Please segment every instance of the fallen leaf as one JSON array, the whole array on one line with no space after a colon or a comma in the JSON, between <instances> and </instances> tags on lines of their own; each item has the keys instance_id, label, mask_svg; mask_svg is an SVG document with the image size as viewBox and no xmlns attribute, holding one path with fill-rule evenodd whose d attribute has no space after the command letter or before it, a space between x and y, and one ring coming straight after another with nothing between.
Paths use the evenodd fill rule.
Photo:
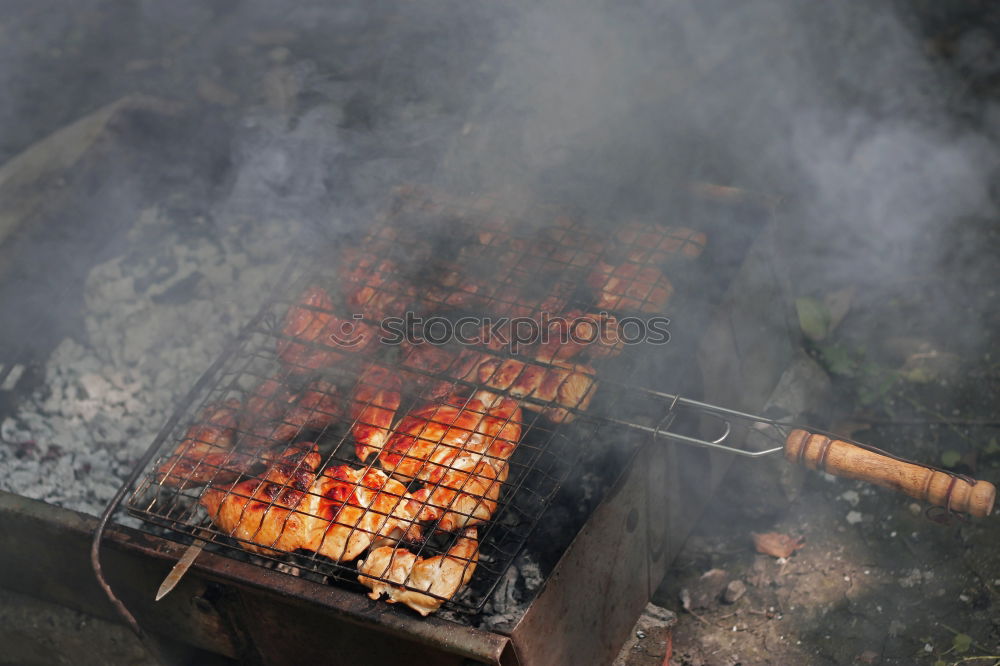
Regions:
<instances>
[{"instance_id":1,"label":"fallen leaf","mask_svg":"<svg viewBox=\"0 0 1000 666\"><path fill-rule=\"evenodd\" d=\"M830 314L825 305L814 298L803 297L795 299L795 305L801 330L806 337L815 342L823 340L829 332Z\"/></svg>"},{"instance_id":2,"label":"fallen leaf","mask_svg":"<svg viewBox=\"0 0 1000 666\"><path fill-rule=\"evenodd\" d=\"M858 361L855 357L849 350L842 346L837 344L823 344L816 346L818 352L823 366L831 373L848 377L855 377L858 367Z\"/></svg>"},{"instance_id":3,"label":"fallen leaf","mask_svg":"<svg viewBox=\"0 0 1000 666\"><path fill-rule=\"evenodd\" d=\"M771 532L762 534L752 533L753 538L756 550L760 553L770 555L777 558L787 558L797 550L803 547L806 540L802 537L794 538L778 533Z\"/></svg>"},{"instance_id":4,"label":"fallen leaf","mask_svg":"<svg viewBox=\"0 0 1000 666\"><path fill-rule=\"evenodd\" d=\"M961 633L954 636L953 643L953 647L957 653L962 653L968 652L972 645L972 638L967 634Z\"/></svg>"}]
</instances>

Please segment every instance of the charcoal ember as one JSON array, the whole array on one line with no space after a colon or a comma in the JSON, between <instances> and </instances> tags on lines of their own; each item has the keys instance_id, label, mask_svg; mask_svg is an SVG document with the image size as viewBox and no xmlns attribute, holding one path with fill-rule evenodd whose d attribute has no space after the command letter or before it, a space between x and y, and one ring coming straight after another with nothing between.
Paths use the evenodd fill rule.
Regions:
<instances>
[{"instance_id":1,"label":"charcoal ember","mask_svg":"<svg viewBox=\"0 0 1000 666\"><path fill-rule=\"evenodd\" d=\"M510 630L518 622L539 589L544 579L539 566L528 553L522 553L503 575L493 595L485 606L481 622L482 627L491 630Z\"/></svg>"}]
</instances>

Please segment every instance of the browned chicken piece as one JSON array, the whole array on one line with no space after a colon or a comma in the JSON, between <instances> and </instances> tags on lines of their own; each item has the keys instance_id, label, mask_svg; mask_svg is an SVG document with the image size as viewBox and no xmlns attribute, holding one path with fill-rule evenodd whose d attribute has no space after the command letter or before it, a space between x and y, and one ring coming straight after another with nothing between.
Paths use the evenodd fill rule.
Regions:
<instances>
[{"instance_id":1,"label":"browned chicken piece","mask_svg":"<svg viewBox=\"0 0 1000 666\"><path fill-rule=\"evenodd\" d=\"M650 312L662 312L673 293L673 286L658 266L636 264L628 261L615 265L599 260L587 278L587 284L596 294L594 307L602 309Z\"/></svg>"},{"instance_id":2,"label":"browned chicken piece","mask_svg":"<svg viewBox=\"0 0 1000 666\"><path fill-rule=\"evenodd\" d=\"M567 216L558 216L551 225L540 230L540 235L550 243L552 248L549 254L550 259L567 267L580 268L591 266L605 249L607 244L604 239L581 224Z\"/></svg>"},{"instance_id":3,"label":"browned chicken piece","mask_svg":"<svg viewBox=\"0 0 1000 666\"><path fill-rule=\"evenodd\" d=\"M350 400L349 413L352 423L351 431L356 443L355 450L359 459L364 463L370 455L381 452L389 435L391 426L401 401L402 384L399 375L382 366L370 365L358 379Z\"/></svg>"},{"instance_id":4,"label":"browned chicken piece","mask_svg":"<svg viewBox=\"0 0 1000 666\"><path fill-rule=\"evenodd\" d=\"M342 254L338 273L348 307L352 310L352 314L357 313L371 319L381 319L385 317L402 315L408 306L417 296L417 289L412 281L404 278L397 263L393 260L384 257L382 252L374 252L366 248L348 248Z\"/></svg>"},{"instance_id":5,"label":"browned chicken piece","mask_svg":"<svg viewBox=\"0 0 1000 666\"><path fill-rule=\"evenodd\" d=\"M321 460L315 444L302 444L286 450L261 478L247 480L230 487L214 485L204 492L200 501L217 527L240 541L242 546L252 552L270 555L298 550L313 551L337 561L353 560L373 544L396 540L406 535L417 539L420 531L415 521L422 505L408 494L404 486L377 470L353 469L345 465L330 467L317 476Z\"/></svg>"},{"instance_id":6,"label":"browned chicken piece","mask_svg":"<svg viewBox=\"0 0 1000 666\"><path fill-rule=\"evenodd\" d=\"M522 275L519 279L498 287L484 305L484 309L488 312L511 318L528 318L537 320L544 313L555 313L564 311L573 293L573 285L565 280L553 275L549 271L534 276Z\"/></svg>"},{"instance_id":7,"label":"browned chicken piece","mask_svg":"<svg viewBox=\"0 0 1000 666\"><path fill-rule=\"evenodd\" d=\"M450 462L446 472L436 484L424 488L414 493L414 498L426 502L420 518L426 520L437 520L437 529L446 532L454 531L489 520L496 509L502 483L508 475L508 464L502 460L463 455Z\"/></svg>"},{"instance_id":8,"label":"browned chicken piece","mask_svg":"<svg viewBox=\"0 0 1000 666\"><path fill-rule=\"evenodd\" d=\"M342 414L337 387L325 380L315 380L299 393L292 393L286 387L275 380L269 379L261 383L247 402L242 425L244 432L239 444L249 443L253 446L260 447L287 443L304 432L322 430L332 424Z\"/></svg>"},{"instance_id":9,"label":"browned chicken piece","mask_svg":"<svg viewBox=\"0 0 1000 666\"><path fill-rule=\"evenodd\" d=\"M338 561L352 560L373 545L378 546L404 539L420 539L421 531L418 521L423 504L411 496L404 485L376 469L352 468L346 465L338 465L325 470L320 478L320 498L317 504L318 523L324 523L324 531L312 547L307 548Z\"/></svg>"},{"instance_id":10,"label":"browned chicken piece","mask_svg":"<svg viewBox=\"0 0 1000 666\"><path fill-rule=\"evenodd\" d=\"M475 241L465 246L454 261L440 266L433 286L426 290L428 302L449 307L458 307L510 317L536 317L543 312L558 312L564 309L574 289L574 280L566 274L566 268L574 266L570 257L555 256L560 249L547 239L534 236L516 236L494 229L485 229L477 232Z\"/></svg>"},{"instance_id":11,"label":"browned chicken piece","mask_svg":"<svg viewBox=\"0 0 1000 666\"><path fill-rule=\"evenodd\" d=\"M479 352L480 361L465 379L494 390L506 392L511 396L529 399L522 405L527 409L538 411L551 420L558 423L569 422L575 419L576 412L586 410L589 406L597 387L594 369L589 366L556 361L546 366L511 358L502 358ZM535 404L532 400L551 404L545 405Z\"/></svg>"},{"instance_id":12,"label":"browned chicken piece","mask_svg":"<svg viewBox=\"0 0 1000 666\"><path fill-rule=\"evenodd\" d=\"M232 399L220 404L211 404L206 406L195 423L190 426L172 454L157 467L156 476L158 483L173 487L188 487L201 485L210 482L223 482L231 481L250 469L256 459L254 455L233 450L236 425L241 404L238 400Z\"/></svg>"},{"instance_id":13,"label":"browned chicken piece","mask_svg":"<svg viewBox=\"0 0 1000 666\"><path fill-rule=\"evenodd\" d=\"M521 436L522 414L517 401L486 391L479 391L469 397L451 396L441 402L433 402L411 411L399 422L379 456L379 462L388 473L407 482L416 479L436 484L448 470L448 465L458 457L464 455L501 463L509 458Z\"/></svg>"},{"instance_id":14,"label":"browned chicken piece","mask_svg":"<svg viewBox=\"0 0 1000 666\"><path fill-rule=\"evenodd\" d=\"M261 478L249 479L233 485L213 485L203 492L200 500L214 524L229 535L240 540L243 547L252 552L274 555L275 549L287 551L295 550L302 541L312 517L306 514L310 504L307 500L314 484L321 459L315 444L304 443L287 449L270 465ZM303 504L302 513L296 510Z\"/></svg>"},{"instance_id":15,"label":"browned chicken piece","mask_svg":"<svg viewBox=\"0 0 1000 666\"><path fill-rule=\"evenodd\" d=\"M628 222L615 231L615 239L628 260L640 264L661 264L673 257L698 258L702 253L707 243L707 236L703 232L683 227L668 227L637 222Z\"/></svg>"},{"instance_id":16,"label":"browned chicken piece","mask_svg":"<svg viewBox=\"0 0 1000 666\"><path fill-rule=\"evenodd\" d=\"M544 337L531 352L534 357L542 362L565 361L586 352L595 357L611 357L620 354L624 348L624 342L620 339L617 318L606 313L596 314L586 313L580 310L574 310L548 319Z\"/></svg>"},{"instance_id":17,"label":"browned chicken piece","mask_svg":"<svg viewBox=\"0 0 1000 666\"><path fill-rule=\"evenodd\" d=\"M459 391L463 388L457 385L455 380L466 375L472 368L476 358L452 347L435 345L424 342L413 344L404 342L400 365L413 372L405 372L406 379L421 389L421 397L431 400L438 399Z\"/></svg>"},{"instance_id":18,"label":"browned chicken piece","mask_svg":"<svg viewBox=\"0 0 1000 666\"><path fill-rule=\"evenodd\" d=\"M292 373L306 373L332 365L349 354L362 353L370 349L377 340L377 327L353 318L343 318L332 313L333 305L328 293L317 285L306 289L294 305L289 308L282 325L282 335L277 344L278 357Z\"/></svg>"},{"instance_id":19,"label":"browned chicken piece","mask_svg":"<svg viewBox=\"0 0 1000 666\"><path fill-rule=\"evenodd\" d=\"M387 603L402 603L425 616L439 609L446 599L450 599L470 580L478 561L478 542L475 528L467 528L446 554L427 558L420 557L408 550L397 547L379 547L370 552L367 558L358 562L359 582L373 590L369 595L374 600L384 594L388 595Z\"/></svg>"},{"instance_id":20,"label":"browned chicken piece","mask_svg":"<svg viewBox=\"0 0 1000 666\"><path fill-rule=\"evenodd\" d=\"M468 348L457 353L451 349L425 344L411 346L412 358L420 360L429 371L453 377L463 383L457 386L452 382L440 379L437 387L431 386L427 394L435 398L434 389L455 387L461 389L464 384L471 384L498 391L505 392L516 398L530 398L523 407L540 412L554 422L569 422L575 419L575 411L585 411L589 406L597 387L595 371L591 366L571 363L558 358L541 363L513 358L505 358ZM529 352L541 356L547 349L543 347ZM530 400L553 403L544 407ZM591 345L596 350L604 351L602 345ZM610 339L615 339L613 331L608 334ZM615 350L609 344L608 351Z\"/></svg>"},{"instance_id":21,"label":"browned chicken piece","mask_svg":"<svg viewBox=\"0 0 1000 666\"><path fill-rule=\"evenodd\" d=\"M245 402L245 407L241 415L240 424L241 430L250 431L260 422L272 421L281 417L294 400L294 394L288 387L285 381L273 378L269 378L260 382L249 395Z\"/></svg>"}]
</instances>

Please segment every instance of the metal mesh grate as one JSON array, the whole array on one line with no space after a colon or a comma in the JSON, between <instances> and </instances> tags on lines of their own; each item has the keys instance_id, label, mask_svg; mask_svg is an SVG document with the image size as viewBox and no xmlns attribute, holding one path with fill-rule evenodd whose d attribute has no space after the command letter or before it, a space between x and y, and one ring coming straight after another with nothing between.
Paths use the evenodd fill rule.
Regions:
<instances>
[{"instance_id":1,"label":"metal mesh grate","mask_svg":"<svg viewBox=\"0 0 1000 666\"><path fill-rule=\"evenodd\" d=\"M224 356L202 393L163 439L160 453L128 500L128 510L146 520L214 543L354 585L361 583L427 613L444 603L458 611L480 610L540 520L558 488L571 472L579 448L597 433L585 415L601 385L593 365L624 350L613 311L640 314L661 311L673 291L666 276L671 262L697 257L706 243L704 233L654 225L626 224L610 237L544 208L510 216L494 199L458 200L404 188L392 208L358 239L342 247L338 257L305 262L280 296L269 302ZM443 328L465 326L475 345L404 341L384 326L387 316L404 320L407 312L434 317ZM553 335L517 349L510 342L512 324L497 320L505 316ZM598 337L565 338L582 319Z\"/></svg>"}]
</instances>

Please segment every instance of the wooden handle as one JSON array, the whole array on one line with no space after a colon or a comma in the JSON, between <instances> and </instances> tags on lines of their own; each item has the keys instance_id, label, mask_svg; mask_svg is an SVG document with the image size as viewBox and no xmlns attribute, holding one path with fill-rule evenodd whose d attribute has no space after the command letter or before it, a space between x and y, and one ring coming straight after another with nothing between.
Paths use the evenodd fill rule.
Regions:
<instances>
[{"instance_id":1,"label":"wooden handle","mask_svg":"<svg viewBox=\"0 0 1000 666\"><path fill-rule=\"evenodd\" d=\"M899 491L918 499L959 512L964 512L979 517L988 516L992 511L996 494L995 485L984 481L969 482L941 471L894 459L841 440L835 440L826 436L796 429L789 434L784 449L787 460L810 468L843 477L861 480Z\"/></svg>"}]
</instances>

